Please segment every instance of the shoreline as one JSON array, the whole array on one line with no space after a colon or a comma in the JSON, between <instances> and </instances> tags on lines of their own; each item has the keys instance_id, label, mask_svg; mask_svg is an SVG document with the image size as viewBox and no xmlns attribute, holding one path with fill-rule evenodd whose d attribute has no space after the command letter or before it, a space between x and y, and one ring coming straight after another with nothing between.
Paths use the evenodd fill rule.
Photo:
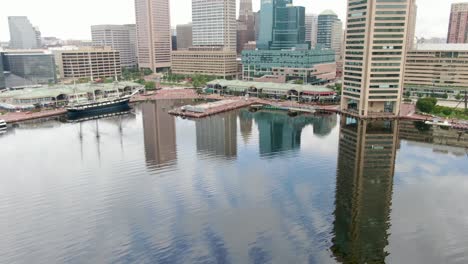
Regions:
<instances>
[{"instance_id":1,"label":"shoreline","mask_svg":"<svg viewBox=\"0 0 468 264\"><path fill-rule=\"evenodd\" d=\"M246 107L257 104L262 104L280 107L298 109L308 109L318 112L328 112L351 116L349 113L343 112L339 109L339 105L310 105L300 104L296 102L269 100L257 98L253 98L245 99L244 97L224 96L220 96L216 94L208 95L198 95L194 89L163 89L150 94L140 95L134 96L129 103L136 103L149 101L166 100L191 99L218 100L232 100L232 102L215 107L206 109L206 112L201 113L189 112L184 112L179 108L170 110L169 113L173 115L192 118L201 118L229 111ZM60 109L46 110L34 113L28 112L9 112L3 115L0 115L0 119L4 120L9 124L38 119L52 117L57 117L66 114L66 109L62 108ZM415 112L414 105L408 104L402 104L400 116L390 118L395 119L422 121L430 121L434 117L417 114ZM452 120L453 128L458 129L468 130L468 123L460 122L460 120ZM383 117L369 117L369 119L388 119L389 117L381 116Z\"/></svg>"}]
</instances>

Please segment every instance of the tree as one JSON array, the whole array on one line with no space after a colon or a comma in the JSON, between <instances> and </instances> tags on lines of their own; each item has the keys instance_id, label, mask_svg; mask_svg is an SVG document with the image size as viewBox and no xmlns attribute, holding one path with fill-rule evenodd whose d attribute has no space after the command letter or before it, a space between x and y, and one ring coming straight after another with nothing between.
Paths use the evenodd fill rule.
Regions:
<instances>
[{"instance_id":1,"label":"tree","mask_svg":"<svg viewBox=\"0 0 468 264\"><path fill-rule=\"evenodd\" d=\"M144 68L143 70L143 74L146 76L150 75L154 72L152 70L148 68Z\"/></svg>"},{"instance_id":2,"label":"tree","mask_svg":"<svg viewBox=\"0 0 468 264\"><path fill-rule=\"evenodd\" d=\"M299 84L300 85L304 84L304 81L301 79L296 79L295 81L294 79L294 84Z\"/></svg>"},{"instance_id":3,"label":"tree","mask_svg":"<svg viewBox=\"0 0 468 264\"><path fill-rule=\"evenodd\" d=\"M193 88L197 89L198 88L203 86L206 85L207 81L207 79L206 77L202 75L197 74L193 76L192 77L192 84Z\"/></svg>"},{"instance_id":4,"label":"tree","mask_svg":"<svg viewBox=\"0 0 468 264\"><path fill-rule=\"evenodd\" d=\"M417 109L423 112L427 113L431 113L434 109L437 103L437 99L432 97L428 97L424 98L419 98L416 104Z\"/></svg>"},{"instance_id":5,"label":"tree","mask_svg":"<svg viewBox=\"0 0 468 264\"><path fill-rule=\"evenodd\" d=\"M152 81L149 81L145 83L145 89L150 90L154 90L156 87L156 83Z\"/></svg>"},{"instance_id":6,"label":"tree","mask_svg":"<svg viewBox=\"0 0 468 264\"><path fill-rule=\"evenodd\" d=\"M458 100L462 99L462 95L459 93L454 97Z\"/></svg>"},{"instance_id":7,"label":"tree","mask_svg":"<svg viewBox=\"0 0 468 264\"><path fill-rule=\"evenodd\" d=\"M448 99L448 93L444 93L443 97L444 99Z\"/></svg>"}]
</instances>

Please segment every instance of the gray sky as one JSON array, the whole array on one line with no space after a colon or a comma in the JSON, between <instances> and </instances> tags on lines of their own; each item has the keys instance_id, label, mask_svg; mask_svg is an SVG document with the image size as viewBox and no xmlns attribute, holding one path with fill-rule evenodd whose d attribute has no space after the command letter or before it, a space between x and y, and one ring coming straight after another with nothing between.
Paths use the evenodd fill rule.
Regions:
<instances>
[{"instance_id":1,"label":"gray sky","mask_svg":"<svg viewBox=\"0 0 468 264\"><path fill-rule=\"evenodd\" d=\"M90 39L90 25L97 24L114 24L135 23L134 0L17 0L9 1L3 0L0 10L0 41L9 41L9 34L7 16L22 15L28 16L32 23L40 28L43 36L53 36L65 39ZM417 0L418 6L418 16L416 33L418 37L446 37L451 3L468 1L468 0ZM307 13L319 13L326 9L333 9L343 21L346 10L346 0L295 0L294 4L305 6ZM178 24L189 22L191 18L191 0L171 0L171 19L173 28ZM260 0L253 0L255 10L259 10Z\"/></svg>"}]
</instances>

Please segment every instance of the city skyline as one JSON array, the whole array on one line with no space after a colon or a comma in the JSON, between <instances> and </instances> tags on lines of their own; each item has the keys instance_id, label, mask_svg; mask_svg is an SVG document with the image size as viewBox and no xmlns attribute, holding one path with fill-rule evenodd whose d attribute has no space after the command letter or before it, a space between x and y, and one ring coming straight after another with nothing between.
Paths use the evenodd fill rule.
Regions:
<instances>
[{"instance_id":1,"label":"city skyline","mask_svg":"<svg viewBox=\"0 0 468 264\"><path fill-rule=\"evenodd\" d=\"M56 12L60 10L70 10L70 3L58 0L33 1L29 0L18 0L9 4L0 10L0 41L9 41L8 16L27 16L41 31L43 37L54 36L63 39L91 39L90 26L94 24L128 24L135 23L134 0L129 0L118 1L104 0L99 1L83 0L80 4L73 7L76 12ZM416 31L416 37L446 37L448 28L451 4L454 3L467 2L462 0L450 0L446 1L432 0L418 0L418 15ZM344 21L346 10L346 0L331 0L327 1L315 0L295 0L293 5L306 6L306 13L318 14L326 9L331 9L335 11L340 19ZM191 0L170 0L171 8L171 26L174 27L178 24L183 24L191 21ZM49 5L54 7L54 16L45 16L43 12L36 12ZM260 0L253 0L253 10L258 12L260 5ZM102 13L108 6L112 6L112 12ZM86 14L87 21L83 23L82 14ZM239 6L239 0L237 0L237 11ZM93 9L86 8L92 4Z\"/></svg>"}]
</instances>

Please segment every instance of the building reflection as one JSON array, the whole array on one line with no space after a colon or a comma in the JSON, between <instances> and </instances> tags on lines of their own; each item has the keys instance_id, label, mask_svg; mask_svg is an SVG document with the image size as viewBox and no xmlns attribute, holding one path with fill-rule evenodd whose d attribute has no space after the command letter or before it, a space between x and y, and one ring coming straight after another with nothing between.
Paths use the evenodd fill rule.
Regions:
<instances>
[{"instance_id":1,"label":"building reflection","mask_svg":"<svg viewBox=\"0 0 468 264\"><path fill-rule=\"evenodd\" d=\"M145 103L141 105L143 120L145 151L146 160L149 165L159 165L168 164L177 161L176 140L176 136L175 119L172 115L168 114L168 111L175 107L174 102L169 100L160 100L150 103Z\"/></svg>"},{"instance_id":2,"label":"building reflection","mask_svg":"<svg viewBox=\"0 0 468 264\"><path fill-rule=\"evenodd\" d=\"M224 113L206 118L198 119L195 121L196 125L196 141L197 151L216 155L217 156L223 156L227 158L235 158L237 155L237 112L233 111L232 112Z\"/></svg>"},{"instance_id":3,"label":"building reflection","mask_svg":"<svg viewBox=\"0 0 468 264\"><path fill-rule=\"evenodd\" d=\"M259 146L261 155L270 155L300 149L302 132L305 127L309 125L313 125L313 131L314 135L323 136L330 134L332 129L337 123L336 115L326 115L322 116L306 115L302 115L292 118L283 112L271 111L261 111L254 114L254 119L257 124L259 132Z\"/></svg>"},{"instance_id":4,"label":"building reflection","mask_svg":"<svg viewBox=\"0 0 468 264\"><path fill-rule=\"evenodd\" d=\"M244 143L248 143L249 140L252 134L253 126L253 113L250 112L244 109L239 111L239 112L240 132L243 139Z\"/></svg>"},{"instance_id":5,"label":"building reflection","mask_svg":"<svg viewBox=\"0 0 468 264\"><path fill-rule=\"evenodd\" d=\"M390 215L396 151L398 142L398 121L369 121L343 117L341 121L336 189L333 235L333 245L331 249L337 261L344 263L384 263L387 255L385 248L388 244L388 232L390 224Z\"/></svg>"}]
</instances>

